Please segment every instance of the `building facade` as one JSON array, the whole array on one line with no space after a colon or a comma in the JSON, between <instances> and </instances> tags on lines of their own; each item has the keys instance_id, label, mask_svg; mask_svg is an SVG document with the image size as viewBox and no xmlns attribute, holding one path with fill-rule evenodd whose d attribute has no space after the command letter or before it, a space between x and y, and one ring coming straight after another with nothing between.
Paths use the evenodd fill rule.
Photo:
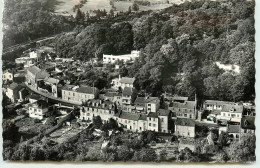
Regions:
<instances>
[{"instance_id":1,"label":"building facade","mask_svg":"<svg viewBox=\"0 0 260 168\"><path fill-rule=\"evenodd\" d=\"M139 57L140 51L134 51L136 50L132 51L131 50L131 54L119 55L111 55L103 54L103 63L106 64L111 63L115 63L117 61L123 61L125 63L128 61L132 61Z\"/></svg>"}]
</instances>

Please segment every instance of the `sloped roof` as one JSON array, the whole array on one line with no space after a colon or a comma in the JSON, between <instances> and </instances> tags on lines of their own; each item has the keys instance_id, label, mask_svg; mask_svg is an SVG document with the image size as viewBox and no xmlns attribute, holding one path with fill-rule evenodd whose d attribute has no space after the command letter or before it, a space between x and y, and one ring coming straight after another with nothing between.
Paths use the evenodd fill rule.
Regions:
<instances>
[{"instance_id":1,"label":"sloped roof","mask_svg":"<svg viewBox=\"0 0 260 168\"><path fill-rule=\"evenodd\" d=\"M129 120L133 120L137 121L139 119L140 115L141 114L134 114L125 112L121 112L120 118Z\"/></svg>"},{"instance_id":2,"label":"sloped roof","mask_svg":"<svg viewBox=\"0 0 260 168\"><path fill-rule=\"evenodd\" d=\"M147 117L158 118L158 114L153 112L150 112Z\"/></svg>"},{"instance_id":3,"label":"sloped roof","mask_svg":"<svg viewBox=\"0 0 260 168\"><path fill-rule=\"evenodd\" d=\"M170 110L164 109L159 109L158 111L158 115L161 116L169 116L170 114Z\"/></svg>"},{"instance_id":4,"label":"sloped roof","mask_svg":"<svg viewBox=\"0 0 260 168\"><path fill-rule=\"evenodd\" d=\"M155 102L160 100L159 99L158 97L148 97L145 99L145 103L157 103Z\"/></svg>"},{"instance_id":5,"label":"sloped roof","mask_svg":"<svg viewBox=\"0 0 260 168\"><path fill-rule=\"evenodd\" d=\"M133 92L132 88L128 87L125 87L122 93L123 93L123 95L131 96Z\"/></svg>"},{"instance_id":6,"label":"sloped roof","mask_svg":"<svg viewBox=\"0 0 260 168\"><path fill-rule=\"evenodd\" d=\"M104 96L109 97L113 97L118 94L115 92L106 92Z\"/></svg>"},{"instance_id":7,"label":"sloped roof","mask_svg":"<svg viewBox=\"0 0 260 168\"><path fill-rule=\"evenodd\" d=\"M243 117L241 120L241 128L246 129L256 130L255 129L255 117L251 116L246 116L248 117Z\"/></svg>"},{"instance_id":8,"label":"sloped roof","mask_svg":"<svg viewBox=\"0 0 260 168\"><path fill-rule=\"evenodd\" d=\"M240 131L240 125L228 125L228 130L227 128L228 133L239 133Z\"/></svg>"},{"instance_id":9,"label":"sloped roof","mask_svg":"<svg viewBox=\"0 0 260 168\"><path fill-rule=\"evenodd\" d=\"M222 111L225 112L229 112L233 111L235 113L242 113L244 109L243 105L236 105L226 104L225 106L224 104Z\"/></svg>"},{"instance_id":10,"label":"sloped roof","mask_svg":"<svg viewBox=\"0 0 260 168\"><path fill-rule=\"evenodd\" d=\"M10 84L8 88L12 90L17 89L23 88L22 87L22 86L17 84L17 83L14 82Z\"/></svg>"},{"instance_id":11,"label":"sloped roof","mask_svg":"<svg viewBox=\"0 0 260 168\"><path fill-rule=\"evenodd\" d=\"M132 84L134 83L135 79L136 78L122 77L120 80L121 83Z\"/></svg>"},{"instance_id":12,"label":"sloped roof","mask_svg":"<svg viewBox=\"0 0 260 168\"><path fill-rule=\"evenodd\" d=\"M32 106L43 109L47 108L51 105L44 100L39 100L35 102L30 105Z\"/></svg>"},{"instance_id":13,"label":"sloped roof","mask_svg":"<svg viewBox=\"0 0 260 168\"><path fill-rule=\"evenodd\" d=\"M195 126L195 121L193 119L183 118L177 118L176 123L175 121L175 125L186 126L196 127Z\"/></svg>"},{"instance_id":14,"label":"sloped roof","mask_svg":"<svg viewBox=\"0 0 260 168\"><path fill-rule=\"evenodd\" d=\"M233 102L222 101L216 100L206 100L205 99L204 104L212 104L219 105L232 104L236 104Z\"/></svg>"},{"instance_id":15,"label":"sloped roof","mask_svg":"<svg viewBox=\"0 0 260 168\"><path fill-rule=\"evenodd\" d=\"M36 74L36 79L44 79L50 76L48 72L44 71L41 71Z\"/></svg>"},{"instance_id":16,"label":"sloped roof","mask_svg":"<svg viewBox=\"0 0 260 168\"><path fill-rule=\"evenodd\" d=\"M30 67L26 70L32 73L32 74L36 74L42 70L36 66L32 66Z\"/></svg>"},{"instance_id":17,"label":"sloped roof","mask_svg":"<svg viewBox=\"0 0 260 168\"><path fill-rule=\"evenodd\" d=\"M55 84L59 83L59 80L51 77L46 77L44 80L49 83Z\"/></svg>"},{"instance_id":18,"label":"sloped roof","mask_svg":"<svg viewBox=\"0 0 260 168\"><path fill-rule=\"evenodd\" d=\"M144 104L145 102L145 97L137 97L134 103L135 104Z\"/></svg>"},{"instance_id":19,"label":"sloped roof","mask_svg":"<svg viewBox=\"0 0 260 168\"><path fill-rule=\"evenodd\" d=\"M41 97L41 96L37 94L33 94L29 96L29 99L39 100Z\"/></svg>"},{"instance_id":20,"label":"sloped roof","mask_svg":"<svg viewBox=\"0 0 260 168\"><path fill-rule=\"evenodd\" d=\"M170 103L169 107L178 108L183 109L181 108L190 109L194 109L196 106L196 102L194 101L185 101L184 103L174 102Z\"/></svg>"},{"instance_id":21,"label":"sloped roof","mask_svg":"<svg viewBox=\"0 0 260 168\"><path fill-rule=\"evenodd\" d=\"M98 89L95 87L89 87L83 86L85 87L80 87L75 90L80 93L93 94L97 93Z\"/></svg>"},{"instance_id":22,"label":"sloped roof","mask_svg":"<svg viewBox=\"0 0 260 168\"><path fill-rule=\"evenodd\" d=\"M140 120L147 120L147 115L140 115L139 121Z\"/></svg>"}]
</instances>

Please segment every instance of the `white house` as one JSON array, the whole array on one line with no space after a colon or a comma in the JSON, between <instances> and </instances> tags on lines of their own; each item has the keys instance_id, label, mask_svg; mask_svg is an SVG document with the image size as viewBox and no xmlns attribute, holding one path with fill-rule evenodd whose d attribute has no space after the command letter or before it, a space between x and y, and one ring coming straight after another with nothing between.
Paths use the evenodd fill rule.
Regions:
<instances>
[{"instance_id":1,"label":"white house","mask_svg":"<svg viewBox=\"0 0 260 168\"><path fill-rule=\"evenodd\" d=\"M45 118L47 117L46 115L50 112L49 110L49 106L50 106L46 101L42 100L39 100L35 102L30 104L29 107L29 117L34 118L40 119L40 120Z\"/></svg>"},{"instance_id":2,"label":"white house","mask_svg":"<svg viewBox=\"0 0 260 168\"><path fill-rule=\"evenodd\" d=\"M122 60L124 63L128 61L132 61L139 57L140 51L139 51L133 50L135 51L131 51L131 54L119 55L111 55L103 54L103 63L106 64L110 63L114 63L118 60Z\"/></svg>"}]
</instances>

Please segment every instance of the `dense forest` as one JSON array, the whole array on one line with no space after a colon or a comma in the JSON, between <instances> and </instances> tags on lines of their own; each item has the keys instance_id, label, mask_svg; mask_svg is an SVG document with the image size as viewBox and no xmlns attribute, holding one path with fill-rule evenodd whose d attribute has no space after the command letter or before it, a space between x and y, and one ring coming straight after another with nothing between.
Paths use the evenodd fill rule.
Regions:
<instances>
[{"instance_id":1,"label":"dense forest","mask_svg":"<svg viewBox=\"0 0 260 168\"><path fill-rule=\"evenodd\" d=\"M57 47L58 55L65 57L72 57L82 60L87 60L96 56L101 59L103 53L108 54L123 54L128 53L133 49L141 50L141 57L135 61L133 65L125 67L124 75L136 78L135 85L137 89L145 91L157 96L163 92L167 92L184 96L194 97L196 93L199 99L211 99L235 101L245 101L254 99L255 91L255 65L254 52L255 48L254 9L255 3L238 0L230 2L186 2L180 5L173 5L172 7L159 11L135 12L126 12L115 16L111 14L104 19L99 19L95 22L79 24L75 29L75 34L58 36L55 40ZM216 61L226 64L236 65L240 66L240 73L235 73L231 71L226 72L215 65Z\"/></svg>"},{"instance_id":2,"label":"dense forest","mask_svg":"<svg viewBox=\"0 0 260 168\"><path fill-rule=\"evenodd\" d=\"M4 34L3 39L3 47L5 48L17 44L30 41L38 38L45 37L50 35L59 33L65 31L71 31L74 27L74 17L67 17L53 14L55 5L57 3L56 0L5 0L4 5L5 9L3 13L3 25L4 23L3 30Z\"/></svg>"}]
</instances>

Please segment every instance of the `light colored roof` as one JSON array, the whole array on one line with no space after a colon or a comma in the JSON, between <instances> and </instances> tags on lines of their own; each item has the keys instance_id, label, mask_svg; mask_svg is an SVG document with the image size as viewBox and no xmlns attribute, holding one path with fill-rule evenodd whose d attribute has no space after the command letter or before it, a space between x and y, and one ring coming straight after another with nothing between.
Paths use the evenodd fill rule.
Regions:
<instances>
[{"instance_id":1,"label":"light colored roof","mask_svg":"<svg viewBox=\"0 0 260 168\"><path fill-rule=\"evenodd\" d=\"M155 103L160 100L159 99L158 97L148 97L145 99L145 103Z\"/></svg>"},{"instance_id":2,"label":"light colored roof","mask_svg":"<svg viewBox=\"0 0 260 168\"><path fill-rule=\"evenodd\" d=\"M233 102L222 101L214 100L206 100L205 99L204 104L210 104L219 105L232 104L236 104Z\"/></svg>"},{"instance_id":3,"label":"light colored roof","mask_svg":"<svg viewBox=\"0 0 260 168\"><path fill-rule=\"evenodd\" d=\"M234 105L226 104L225 106L224 104L222 111L225 112L230 112L239 113L243 113L244 108L243 105Z\"/></svg>"},{"instance_id":4,"label":"light colored roof","mask_svg":"<svg viewBox=\"0 0 260 168\"><path fill-rule=\"evenodd\" d=\"M32 73L32 74L36 74L42 70L36 66L32 66L30 67L26 70Z\"/></svg>"},{"instance_id":5,"label":"light colored roof","mask_svg":"<svg viewBox=\"0 0 260 168\"><path fill-rule=\"evenodd\" d=\"M136 78L122 77L120 80L121 83L132 84L134 83L135 79Z\"/></svg>"},{"instance_id":6,"label":"light colored roof","mask_svg":"<svg viewBox=\"0 0 260 168\"><path fill-rule=\"evenodd\" d=\"M50 106L49 102L48 104L45 100L39 100L29 105L32 107L34 107L42 109L48 108Z\"/></svg>"},{"instance_id":7,"label":"light colored roof","mask_svg":"<svg viewBox=\"0 0 260 168\"><path fill-rule=\"evenodd\" d=\"M55 84L59 83L59 80L51 77L46 77L44 80L49 83Z\"/></svg>"},{"instance_id":8,"label":"light colored roof","mask_svg":"<svg viewBox=\"0 0 260 168\"><path fill-rule=\"evenodd\" d=\"M36 74L36 79L45 79L45 78L50 76L48 72L44 71L41 71Z\"/></svg>"}]
</instances>

